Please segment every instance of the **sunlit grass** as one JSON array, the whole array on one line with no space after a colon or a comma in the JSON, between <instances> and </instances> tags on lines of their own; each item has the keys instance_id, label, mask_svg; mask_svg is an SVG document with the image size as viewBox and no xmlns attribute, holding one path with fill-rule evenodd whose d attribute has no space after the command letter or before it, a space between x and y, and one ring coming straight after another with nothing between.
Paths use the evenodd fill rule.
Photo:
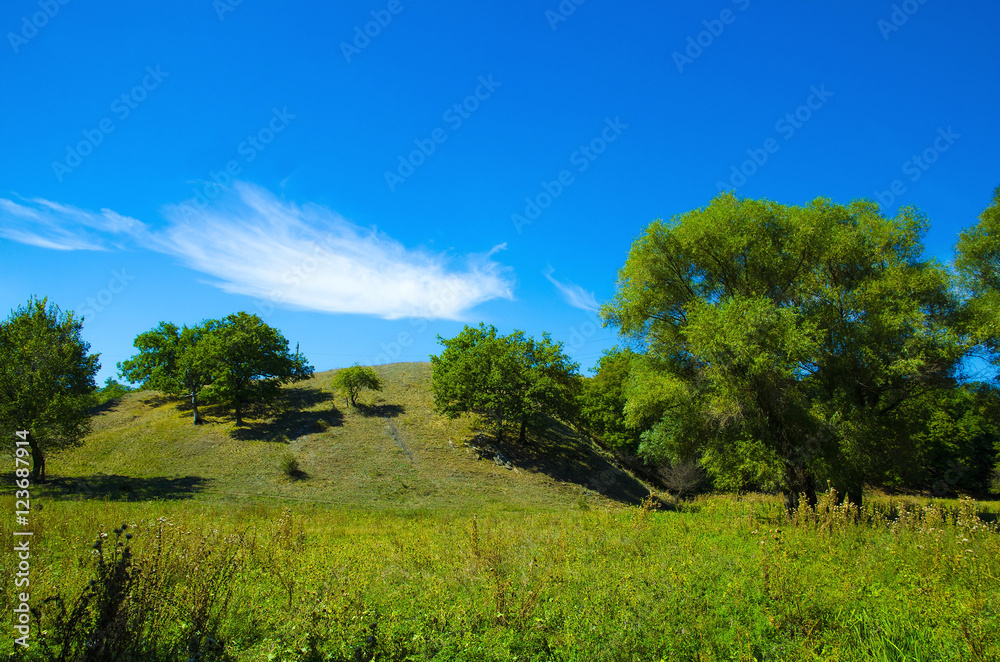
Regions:
<instances>
[{"instance_id":1,"label":"sunlit grass","mask_svg":"<svg viewBox=\"0 0 1000 662\"><path fill-rule=\"evenodd\" d=\"M331 388L333 372L319 373L309 380L286 387L285 411L265 418L248 418L246 427L236 428L229 413L210 405L201 408L208 424L195 426L184 401L150 392L130 393L94 417L93 430L83 446L53 455L46 464L54 485L37 488L37 496L56 498L177 499L214 502L220 499L353 505L369 508L461 508L560 509L576 506L585 490L587 500L602 500L589 487L594 474L612 469L606 464L593 472L593 463L581 460L596 457L588 441L577 436L547 441L545 453L566 458L558 478L540 471L509 471L489 461L479 461L462 443L475 435L469 419L449 420L433 412L429 363L407 363L376 367L386 386L382 392L362 392L358 407L350 407ZM295 459L301 472L292 479L281 468L286 455ZM614 469L611 483L628 475Z\"/></svg>"},{"instance_id":2,"label":"sunlit grass","mask_svg":"<svg viewBox=\"0 0 1000 662\"><path fill-rule=\"evenodd\" d=\"M259 504L51 502L34 519L33 599L57 593L74 597L92 576L91 544L97 535L129 522L138 565L153 557L159 529L164 552L162 601L171 619L162 626L177 642L206 573L231 555L237 570L227 605L213 633L235 660L353 660L357 648L382 660L812 660L992 660L1000 656L1000 534L973 516L975 504L922 508L896 520L878 516L879 509L859 518L832 506L795 524L779 518L780 501L772 497L702 497L674 513L640 509L539 512L378 511L314 506L270 507ZM10 610L10 592L5 592L1 609Z\"/></svg>"}]
</instances>

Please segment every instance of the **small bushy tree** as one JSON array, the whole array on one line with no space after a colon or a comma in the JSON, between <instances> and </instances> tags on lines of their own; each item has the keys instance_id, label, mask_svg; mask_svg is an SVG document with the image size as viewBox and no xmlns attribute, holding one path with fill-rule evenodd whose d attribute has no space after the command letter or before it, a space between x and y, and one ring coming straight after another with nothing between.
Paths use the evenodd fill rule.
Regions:
<instances>
[{"instance_id":1,"label":"small bushy tree","mask_svg":"<svg viewBox=\"0 0 1000 662\"><path fill-rule=\"evenodd\" d=\"M16 309L0 326L0 432L4 446L13 443L15 431L26 430L32 459L32 476L34 481L45 482L45 453L79 444L89 429L89 410L96 387L95 376L100 367L99 354L89 354L90 345L81 338L83 318L76 318L72 312L63 312L45 299L30 298L27 304Z\"/></svg>"},{"instance_id":2,"label":"small bushy tree","mask_svg":"<svg viewBox=\"0 0 1000 662\"><path fill-rule=\"evenodd\" d=\"M356 365L338 370L333 379L332 386L343 394L347 402L352 406L357 406L357 398L364 389L375 391L381 391L384 383L372 367Z\"/></svg>"},{"instance_id":3,"label":"small bushy tree","mask_svg":"<svg viewBox=\"0 0 1000 662\"><path fill-rule=\"evenodd\" d=\"M548 334L543 334L541 342L529 337L519 330L507 336L498 335L496 328L481 323L478 327L467 327L457 336L450 339L438 338L445 348L441 355L432 357L432 390L437 411L452 419L468 412L477 415L483 425L494 433L497 441L502 442L505 428L512 423L519 427L519 439L523 444L528 429L538 427L549 416L554 415L569 419L575 413L576 365L562 352L562 344L553 342Z\"/></svg>"}]
</instances>

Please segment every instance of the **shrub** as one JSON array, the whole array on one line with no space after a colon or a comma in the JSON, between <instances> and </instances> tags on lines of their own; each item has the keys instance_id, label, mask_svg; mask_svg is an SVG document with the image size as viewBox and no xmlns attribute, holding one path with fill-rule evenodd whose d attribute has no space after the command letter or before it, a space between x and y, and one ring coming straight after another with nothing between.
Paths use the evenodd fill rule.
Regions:
<instances>
[{"instance_id":1,"label":"shrub","mask_svg":"<svg viewBox=\"0 0 1000 662\"><path fill-rule=\"evenodd\" d=\"M126 385L121 384L114 379L110 377L106 379L104 387L95 392L94 397L95 404L99 406L105 404L110 401L121 399L126 394L136 390Z\"/></svg>"},{"instance_id":2,"label":"shrub","mask_svg":"<svg viewBox=\"0 0 1000 662\"><path fill-rule=\"evenodd\" d=\"M293 454L285 454L281 459L280 464L281 470L289 479L298 479L302 477L302 472L297 459Z\"/></svg>"},{"instance_id":3,"label":"shrub","mask_svg":"<svg viewBox=\"0 0 1000 662\"><path fill-rule=\"evenodd\" d=\"M373 368L357 365L339 370L333 378L332 386L342 392L351 406L357 406L356 400L362 389L369 389L375 391L381 391L384 383Z\"/></svg>"},{"instance_id":4,"label":"shrub","mask_svg":"<svg viewBox=\"0 0 1000 662\"><path fill-rule=\"evenodd\" d=\"M697 462L681 462L669 464L658 469L665 486L679 498L695 494L705 477L704 469Z\"/></svg>"}]
</instances>

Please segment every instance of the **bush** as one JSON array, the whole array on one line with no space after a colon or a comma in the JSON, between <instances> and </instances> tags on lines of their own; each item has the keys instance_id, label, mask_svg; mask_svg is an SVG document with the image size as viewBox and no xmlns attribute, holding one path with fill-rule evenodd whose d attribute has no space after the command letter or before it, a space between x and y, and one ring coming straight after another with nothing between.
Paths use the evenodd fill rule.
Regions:
<instances>
[{"instance_id":1,"label":"bush","mask_svg":"<svg viewBox=\"0 0 1000 662\"><path fill-rule=\"evenodd\" d=\"M297 458L293 455L289 454L285 454L282 458L280 463L281 471L289 478L294 480L301 478L303 473L300 468Z\"/></svg>"},{"instance_id":2,"label":"bush","mask_svg":"<svg viewBox=\"0 0 1000 662\"><path fill-rule=\"evenodd\" d=\"M698 490L705 477L705 470L697 462L681 462L669 464L659 469L664 485L679 498L692 495Z\"/></svg>"},{"instance_id":3,"label":"bush","mask_svg":"<svg viewBox=\"0 0 1000 662\"><path fill-rule=\"evenodd\" d=\"M362 389L369 389L375 391L382 391L383 382L373 368L357 365L339 370L333 378L332 386L342 392L351 406L357 406L356 400Z\"/></svg>"},{"instance_id":4,"label":"bush","mask_svg":"<svg viewBox=\"0 0 1000 662\"><path fill-rule=\"evenodd\" d=\"M991 481L991 489L994 494L1000 494L1000 465L999 465L993 469Z\"/></svg>"},{"instance_id":5,"label":"bush","mask_svg":"<svg viewBox=\"0 0 1000 662\"><path fill-rule=\"evenodd\" d=\"M126 394L136 390L126 385L121 384L114 379L110 377L106 379L104 387L96 391L94 395L96 405L102 405L110 401L119 399Z\"/></svg>"}]
</instances>

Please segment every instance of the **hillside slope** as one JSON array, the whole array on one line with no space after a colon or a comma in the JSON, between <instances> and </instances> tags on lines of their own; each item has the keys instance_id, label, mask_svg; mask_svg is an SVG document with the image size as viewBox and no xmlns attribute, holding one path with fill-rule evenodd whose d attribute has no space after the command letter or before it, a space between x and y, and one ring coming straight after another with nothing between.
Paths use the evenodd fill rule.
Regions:
<instances>
[{"instance_id":1,"label":"hillside slope","mask_svg":"<svg viewBox=\"0 0 1000 662\"><path fill-rule=\"evenodd\" d=\"M286 387L286 411L270 419L249 419L247 425L238 429L226 413L209 405L203 409L208 423L194 427L187 403L152 392L133 393L108 405L94 417L93 430L82 446L53 455L47 463L51 480L40 495L55 498L266 500L278 499L379 508L474 508L529 509L637 502L648 492L636 479L612 465L584 438L555 421L542 438L532 439L523 447L492 448L487 440L476 440L469 418L452 421L433 413L429 363L404 363L376 367L386 386L384 392L363 392L358 408L349 408L330 388L333 372L319 373L309 380ZM281 458L289 453L297 459L304 476L297 481L289 478L280 471ZM512 468L492 459L499 449Z\"/></svg>"}]
</instances>

